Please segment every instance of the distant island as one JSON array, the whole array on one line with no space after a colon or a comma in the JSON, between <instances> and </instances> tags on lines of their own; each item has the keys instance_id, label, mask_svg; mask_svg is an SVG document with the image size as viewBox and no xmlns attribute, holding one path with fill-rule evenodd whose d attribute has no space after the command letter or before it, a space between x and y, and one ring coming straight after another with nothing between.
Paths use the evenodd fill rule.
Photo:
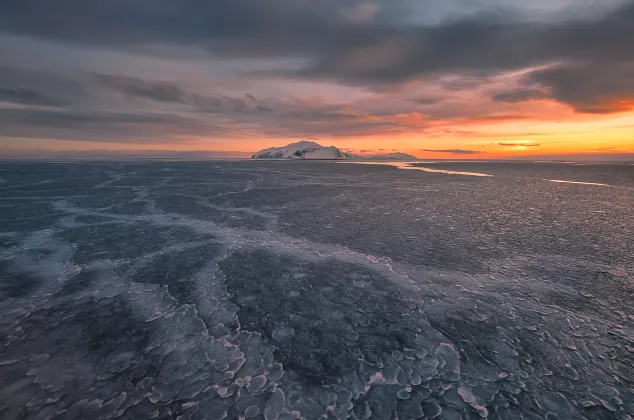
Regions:
<instances>
[{"instance_id":1,"label":"distant island","mask_svg":"<svg viewBox=\"0 0 634 420\"><path fill-rule=\"evenodd\" d=\"M399 161L418 160L415 156L403 153L390 153L382 154L360 155L344 152L335 146L324 146L312 141L302 141L279 147L273 147L262 150L252 156L253 159L302 159L325 160L370 160Z\"/></svg>"}]
</instances>

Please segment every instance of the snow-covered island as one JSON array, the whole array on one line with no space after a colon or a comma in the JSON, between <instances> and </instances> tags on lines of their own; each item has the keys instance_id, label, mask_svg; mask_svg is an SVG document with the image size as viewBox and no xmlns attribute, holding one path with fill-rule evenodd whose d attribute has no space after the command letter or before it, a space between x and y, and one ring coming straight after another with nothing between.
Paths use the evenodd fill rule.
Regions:
<instances>
[{"instance_id":1,"label":"snow-covered island","mask_svg":"<svg viewBox=\"0 0 634 420\"><path fill-rule=\"evenodd\" d=\"M374 160L397 161L418 160L415 156L403 153L395 153L364 155L360 155L344 152L335 146L324 146L312 141L301 141L281 147L273 147L262 150L252 156L253 159L308 159L331 160Z\"/></svg>"},{"instance_id":2,"label":"snow-covered island","mask_svg":"<svg viewBox=\"0 0 634 420\"><path fill-rule=\"evenodd\" d=\"M342 152L336 146L330 146L326 147L311 141L301 141L281 147L273 147L262 150L253 155L252 158L257 159L333 159L337 160L354 158L352 154Z\"/></svg>"}]
</instances>

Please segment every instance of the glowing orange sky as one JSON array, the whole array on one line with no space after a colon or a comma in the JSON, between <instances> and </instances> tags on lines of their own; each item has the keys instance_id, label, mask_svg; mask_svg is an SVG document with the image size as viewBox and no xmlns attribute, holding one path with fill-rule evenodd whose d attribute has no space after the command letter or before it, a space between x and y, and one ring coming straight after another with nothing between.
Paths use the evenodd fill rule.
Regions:
<instances>
[{"instance_id":1,"label":"glowing orange sky","mask_svg":"<svg viewBox=\"0 0 634 420\"><path fill-rule=\"evenodd\" d=\"M362 122L377 122L393 124L399 129L397 133L388 133L348 136L323 136L314 139L324 145L335 145L346 151L362 154L400 151L424 158L478 159L549 155L590 154L618 154L634 152L634 112L624 112L606 115L583 114L575 113L570 107L551 100L538 100L512 104L495 104L471 93L460 99L469 102L474 111L471 119L468 115L451 118L433 118L420 112L401 113L384 116L350 112L347 118ZM94 150L155 150L178 151L213 150L237 152L236 157L243 157L265 147L284 145L299 139L294 137L260 137L254 135L240 138L206 138L202 136L181 136L177 142L167 142L144 144L115 143L94 141L86 142L30 138L20 139L20 148L25 150L42 149L83 151ZM0 145L11 148L16 146L0 138ZM323 100L322 96L314 100Z\"/></svg>"},{"instance_id":2,"label":"glowing orange sky","mask_svg":"<svg viewBox=\"0 0 634 420\"><path fill-rule=\"evenodd\" d=\"M421 113L397 114L389 117L357 116L360 121L393 119L404 129L400 133L345 137L325 137L314 139L324 145L335 145L344 150L359 154L382 153L397 151L408 153L423 158L477 159L548 155L634 153L634 111L607 115L577 115L567 106L548 100L542 100L511 107L505 112L479 116L472 119L466 118L443 120L431 120ZM282 145L299 140L291 137L261 138L255 136L244 138L214 138L212 143L207 137L182 137L178 142L154 144L121 144L105 142L83 142L43 139L21 139L20 146L24 150L35 149L70 150L78 151L101 150L123 151L128 150L156 150L179 151L214 150L251 153L263 148ZM15 146L0 139L5 148Z\"/></svg>"}]
</instances>

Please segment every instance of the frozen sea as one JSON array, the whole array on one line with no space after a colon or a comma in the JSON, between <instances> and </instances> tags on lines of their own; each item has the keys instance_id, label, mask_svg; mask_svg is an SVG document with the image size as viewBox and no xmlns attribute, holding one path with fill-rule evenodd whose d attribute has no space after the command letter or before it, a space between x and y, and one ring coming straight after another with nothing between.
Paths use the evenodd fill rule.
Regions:
<instances>
[{"instance_id":1,"label":"frozen sea","mask_svg":"<svg viewBox=\"0 0 634 420\"><path fill-rule=\"evenodd\" d=\"M415 171L394 166L302 161L130 161L122 162L0 163L0 419L486 419L631 419L634 414L634 167L630 164L583 164L543 162L422 162Z\"/></svg>"}]
</instances>

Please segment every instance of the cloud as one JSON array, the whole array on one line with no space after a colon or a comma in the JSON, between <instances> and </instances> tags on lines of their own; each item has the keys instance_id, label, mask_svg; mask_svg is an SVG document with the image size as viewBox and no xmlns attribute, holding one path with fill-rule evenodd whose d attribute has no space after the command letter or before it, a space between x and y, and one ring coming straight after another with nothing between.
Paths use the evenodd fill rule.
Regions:
<instances>
[{"instance_id":1,"label":"cloud","mask_svg":"<svg viewBox=\"0 0 634 420\"><path fill-rule=\"evenodd\" d=\"M21 69L4 66L0 66L0 102L5 102L23 105L42 106L66 106L71 104L75 100L86 96L86 91L78 81L73 81L61 76L52 74L48 72L28 69Z\"/></svg>"},{"instance_id":2,"label":"cloud","mask_svg":"<svg viewBox=\"0 0 634 420\"><path fill-rule=\"evenodd\" d=\"M480 151L461 149L420 149L420 151L424 152L437 153L441 153L457 155L474 155L484 153Z\"/></svg>"},{"instance_id":3,"label":"cloud","mask_svg":"<svg viewBox=\"0 0 634 420\"><path fill-rule=\"evenodd\" d=\"M363 3L360 3L341 9L340 13L347 19L352 22L359 23L370 22L374 20L379 12L379 7L375 4L367 2Z\"/></svg>"},{"instance_id":4,"label":"cloud","mask_svg":"<svg viewBox=\"0 0 634 420\"><path fill-rule=\"evenodd\" d=\"M322 77L355 84L392 83L438 74L484 75L558 62L580 62L599 63L610 68L619 61L629 59L630 39L634 39L634 4L630 4L601 17L583 20L574 20L552 24L516 22L509 16L488 14L480 15L431 27L409 27L400 29L380 27L373 28L372 36L359 36L354 43L341 43L327 52L312 66L299 73L309 77ZM453 89L464 89L465 80L458 84L454 83ZM470 82L478 83L477 77Z\"/></svg>"},{"instance_id":5,"label":"cloud","mask_svg":"<svg viewBox=\"0 0 634 420\"><path fill-rule=\"evenodd\" d=\"M627 61L624 56L623 61L612 63L565 64L532 72L524 78L524 82L538 84L549 89L553 98L572 107L579 113L602 114L607 114L630 111L634 109L634 59Z\"/></svg>"},{"instance_id":6,"label":"cloud","mask_svg":"<svg viewBox=\"0 0 634 420\"><path fill-rule=\"evenodd\" d=\"M414 99L410 99L411 102L422 105L435 105L445 100L445 98L416 98Z\"/></svg>"},{"instance_id":7,"label":"cloud","mask_svg":"<svg viewBox=\"0 0 634 420\"><path fill-rule=\"evenodd\" d=\"M572 1L545 2L529 7L506 0L484 0L480 2L432 0L421 3L408 0L325 0L317 2L302 0L109 0L57 0L54 7L46 0L0 0L0 40L27 39L53 49L39 60L51 71L0 68L0 101L23 105L29 109L0 112L0 132L73 137L80 140L110 136L112 141L177 139L188 136L331 137L357 137L426 132L437 121L437 130L460 124L491 123L536 118L515 103L546 98L568 105L578 113L607 114L631 110L634 99L634 57L631 53L631 41L634 37L634 2L605 1L580 17L570 12L536 16L531 13L545 3L557 10L559 3L571 7ZM506 73L521 74L519 87L500 91L496 78ZM335 91L355 93L330 100L314 99L324 91L324 97ZM213 83L214 77L231 73L233 86ZM166 65L150 66L135 57L137 53ZM20 47L13 47L10 63L21 63ZM477 151L454 149L430 151L474 155ZM425 85L434 89L409 90L412 84ZM84 69L83 74L61 74L69 69ZM494 100L481 107L482 94ZM599 4L588 0L577 0L577 5ZM38 60L23 53L31 67ZM32 109L38 106L54 107L47 111ZM173 70L187 68L186 76ZM201 78L189 84L191 74ZM373 97L364 102L356 96Z\"/></svg>"},{"instance_id":8,"label":"cloud","mask_svg":"<svg viewBox=\"0 0 634 420\"><path fill-rule=\"evenodd\" d=\"M589 151L610 152L615 152L630 153L634 152L634 148L613 147L604 147L600 148L594 148L588 149Z\"/></svg>"},{"instance_id":9,"label":"cloud","mask_svg":"<svg viewBox=\"0 0 634 420\"><path fill-rule=\"evenodd\" d=\"M384 154L390 152L396 152L400 151L397 149L393 149L377 148L375 149L363 149L357 150L351 149L352 152L355 152L363 154Z\"/></svg>"},{"instance_id":10,"label":"cloud","mask_svg":"<svg viewBox=\"0 0 634 420\"><path fill-rule=\"evenodd\" d=\"M251 111L268 112L272 109L249 93L240 98L217 95L213 96L200 95L182 88L176 84L162 81L150 81L139 78L114 75L94 74L99 84L113 90L131 97L143 98L159 102L176 103L190 105L201 111L208 112L247 112Z\"/></svg>"},{"instance_id":11,"label":"cloud","mask_svg":"<svg viewBox=\"0 0 634 420\"><path fill-rule=\"evenodd\" d=\"M133 150L105 150L101 149L83 150L62 150L64 151L38 148L20 149L8 148L0 146L0 151L4 159L71 159L92 159L151 158L205 159L240 158L248 158L252 156L254 152L228 151L204 150L181 151L169 150Z\"/></svg>"},{"instance_id":12,"label":"cloud","mask_svg":"<svg viewBox=\"0 0 634 420\"><path fill-rule=\"evenodd\" d=\"M144 143L154 142L158 143L172 141L176 138L197 135L204 132L211 134L230 134L219 128L203 124L198 121L172 114L143 112L117 112L94 110L73 110L32 108L6 109L0 108L0 136L15 137L50 138L79 141L93 141L123 143L135 142Z\"/></svg>"},{"instance_id":13,"label":"cloud","mask_svg":"<svg viewBox=\"0 0 634 420\"><path fill-rule=\"evenodd\" d=\"M27 87L0 87L0 102L5 102L24 105L30 105L53 106L62 105L66 102L61 99L53 97L31 88Z\"/></svg>"},{"instance_id":14,"label":"cloud","mask_svg":"<svg viewBox=\"0 0 634 420\"><path fill-rule=\"evenodd\" d=\"M502 142L498 143L499 146L510 147L540 147L540 144L536 143L529 143L515 142L517 143L509 142Z\"/></svg>"},{"instance_id":15,"label":"cloud","mask_svg":"<svg viewBox=\"0 0 634 420\"><path fill-rule=\"evenodd\" d=\"M535 100L546 99L551 98L551 95L547 92L537 89L527 89L518 89L501 92L495 92L491 94L491 98L495 101L502 102L507 102L512 103L523 102L531 100Z\"/></svg>"},{"instance_id":16,"label":"cloud","mask_svg":"<svg viewBox=\"0 0 634 420\"><path fill-rule=\"evenodd\" d=\"M6 32L89 45L114 47L122 49L146 44L193 45L226 53L257 55L261 54L283 56L298 52L299 42L303 42L309 50L317 48L327 42L336 40L336 36L349 21L340 13L336 2L329 1L318 7L308 7L305 2L290 0L270 0L254 2L249 0L218 0L201 2L197 0L112 0L107 2L75 0L60 0L53 9L46 0L6 0L0 3L0 29ZM323 8L335 18L339 15L339 19L324 19Z\"/></svg>"},{"instance_id":17,"label":"cloud","mask_svg":"<svg viewBox=\"0 0 634 420\"><path fill-rule=\"evenodd\" d=\"M325 0L316 4L292 0L217 0L206 2L195 0L113 0L106 2L79 0L59 0L53 10L47 0L6 0L0 3L0 31L66 41L87 45L102 45L123 49L141 45L191 45L210 51L219 56L255 58L305 57L313 64L297 72L296 76L327 78L354 84L391 83L437 73L483 74L559 61L612 62L629 56L630 40L634 38L634 6L630 1L619 8L585 18L543 23L527 20L499 5L496 12L468 14L465 18L443 20L434 25L414 23L406 13L412 8L406 0L377 1L366 4L349 2L350 7L342 9L340 1ZM352 15L366 17L351 23L342 10L353 10ZM417 6L414 10L420 14L435 12L431 7Z\"/></svg>"},{"instance_id":18,"label":"cloud","mask_svg":"<svg viewBox=\"0 0 634 420\"><path fill-rule=\"evenodd\" d=\"M198 94L175 83L115 75L95 74L95 78L99 85L122 94L131 99L146 99L161 103L188 106L193 112L214 114L217 119L230 119L229 126L251 127L260 135L271 136L314 137L365 136L369 133L384 134L404 132L415 126L422 129L423 124L417 114L400 114L388 111L375 113L361 112L346 104L323 103L295 98L277 99L260 99L248 93L241 97L222 95Z\"/></svg>"},{"instance_id":19,"label":"cloud","mask_svg":"<svg viewBox=\"0 0 634 420\"><path fill-rule=\"evenodd\" d=\"M177 142L192 138L259 138L264 137L287 138L304 138L363 137L371 133L376 135L402 133L412 129L423 129L425 123L415 114L400 114L392 112L362 112L345 103L332 103L296 98L277 99L273 98L260 99L249 93L238 96L209 93L202 94L175 82L158 81L136 77L95 73L86 73L76 89L77 96L70 96L67 102L51 103L50 109L42 109L36 106L6 109L0 109L0 135L15 137L30 137L111 142ZM49 91L56 92L56 83L41 83L43 93L33 88L7 88L3 96L33 105L44 103ZM28 77L28 85L47 78L46 72ZM24 79L16 79L14 75L4 79L8 83L21 83Z\"/></svg>"},{"instance_id":20,"label":"cloud","mask_svg":"<svg viewBox=\"0 0 634 420\"><path fill-rule=\"evenodd\" d=\"M101 74L94 75L99 84L124 94L141 98L150 99L161 102L165 102L186 103L186 99L187 93L174 84L164 82L148 81L138 78Z\"/></svg>"},{"instance_id":21,"label":"cloud","mask_svg":"<svg viewBox=\"0 0 634 420\"><path fill-rule=\"evenodd\" d=\"M527 159L534 160L562 160L584 162L582 161L595 162L605 162L609 161L630 162L634 162L634 153L612 153L566 153L550 154L522 156L508 157L511 159L519 159L523 160Z\"/></svg>"}]
</instances>

